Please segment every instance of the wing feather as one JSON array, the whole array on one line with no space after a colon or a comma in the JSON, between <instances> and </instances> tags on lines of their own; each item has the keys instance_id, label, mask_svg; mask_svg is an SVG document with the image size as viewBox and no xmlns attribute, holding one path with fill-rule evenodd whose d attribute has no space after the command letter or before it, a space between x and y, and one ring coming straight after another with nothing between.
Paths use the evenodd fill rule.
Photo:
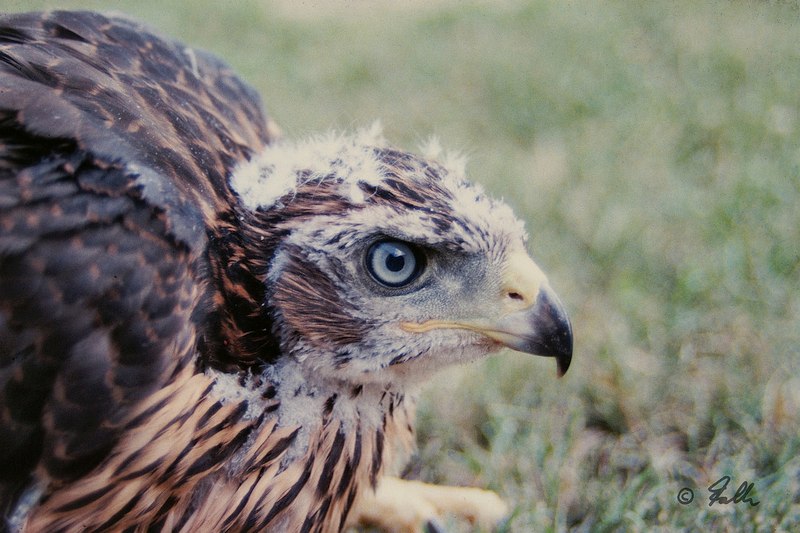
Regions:
<instances>
[{"instance_id":1,"label":"wing feather","mask_svg":"<svg viewBox=\"0 0 800 533\"><path fill-rule=\"evenodd\" d=\"M196 339L202 335L210 270L205 253L209 232L221 212L230 211L234 199L226 180L232 168L269 142L268 125L255 92L215 57L160 38L138 23L94 13L54 12L0 16L0 508L9 509L32 482L53 486L77 478L96 466L116 443L137 406L196 360Z\"/></svg>"}]
</instances>

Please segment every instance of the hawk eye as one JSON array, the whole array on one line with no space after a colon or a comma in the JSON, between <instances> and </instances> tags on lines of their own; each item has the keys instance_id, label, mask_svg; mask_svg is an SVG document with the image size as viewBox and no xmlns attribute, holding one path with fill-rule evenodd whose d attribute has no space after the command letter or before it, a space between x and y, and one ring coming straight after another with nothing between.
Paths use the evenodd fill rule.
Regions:
<instances>
[{"instance_id":1,"label":"hawk eye","mask_svg":"<svg viewBox=\"0 0 800 533\"><path fill-rule=\"evenodd\" d=\"M423 256L409 244L400 241L390 240L385 240L374 243L369 249L366 259L367 270L376 281L387 287L398 288L410 284L420 273L423 266Z\"/></svg>"}]
</instances>

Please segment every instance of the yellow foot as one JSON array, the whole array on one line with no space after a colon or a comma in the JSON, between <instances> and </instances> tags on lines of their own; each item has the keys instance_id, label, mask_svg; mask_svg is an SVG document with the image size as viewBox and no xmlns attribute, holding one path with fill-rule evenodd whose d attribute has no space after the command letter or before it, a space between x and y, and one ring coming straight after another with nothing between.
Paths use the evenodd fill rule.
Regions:
<instances>
[{"instance_id":1,"label":"yellow foot","mask_svg":"<svg viewBox=\"0 0 800 533\"><path fill-rule=\"evenodd\" d=\"M494 492L473 488L442 486L385 476L381 479L375 492L365 491L359 499L353 511L353 518L356 524L377 527L391 533L420 533L437 530L438 519L444 515L451 514L464 519L485 530L490 530L508 515L508 506Z\"/></svg>"}]
</instances>

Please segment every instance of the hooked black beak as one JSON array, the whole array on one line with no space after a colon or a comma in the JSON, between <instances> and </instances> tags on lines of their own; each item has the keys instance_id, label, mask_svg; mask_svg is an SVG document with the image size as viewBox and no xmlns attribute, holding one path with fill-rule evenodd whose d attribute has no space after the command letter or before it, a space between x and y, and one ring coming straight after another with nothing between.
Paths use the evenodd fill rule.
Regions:
<instances>
[{"instance_id":1,"label":"hooked black beak","mask_svg":"<svg viewBox=\"0 0 800 533\"><path fill-rule=\"evenodd\" d=\"M533 306L509 314L499 320L490 336L512 349L530 354L556 358L559 377L564 375L570 367L573 350L573 339L571 323L563 306L555 294L547 286L543 286L540 291Z\"/></svg>"}]
</instances>

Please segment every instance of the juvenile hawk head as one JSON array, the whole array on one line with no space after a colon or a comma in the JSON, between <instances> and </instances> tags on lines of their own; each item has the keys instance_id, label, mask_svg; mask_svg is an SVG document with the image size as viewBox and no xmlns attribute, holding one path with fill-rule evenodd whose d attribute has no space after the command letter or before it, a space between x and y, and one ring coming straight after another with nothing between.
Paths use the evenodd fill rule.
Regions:
<instances>
[{"instance_id":1,"label":"juvenile hawk head","mask_svg":"<svg viewBox=\"0 0 800 533\"><path fill-rule=\"evenodd\" d=\"M424 377L442 366L472 360L505 346L528 353L556 357L559 375L567 371L573 353L570 321L541 270L526 253L526 230L507 205L486 196L481 188L468 182L460 158L443 156L433 145L424 158L389 147L377 127L348 136L332 134L297 143L277 142L233 173L231 183L245 209L254 214L262 252L272 258L264 264L265 301L282 354L292 357L317 374L353 382L374 381L389 383Z\"/></svg>"}]
</instances>

